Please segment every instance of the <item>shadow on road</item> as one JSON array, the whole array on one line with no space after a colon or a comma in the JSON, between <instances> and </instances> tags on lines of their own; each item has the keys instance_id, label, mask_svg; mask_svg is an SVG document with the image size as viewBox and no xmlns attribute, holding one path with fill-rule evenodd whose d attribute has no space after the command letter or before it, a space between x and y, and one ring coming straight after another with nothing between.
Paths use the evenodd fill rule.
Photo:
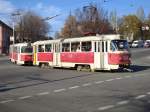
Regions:
<instances>
[{"instance_id":1,"label":"shadow on road","mask_svg":"<svg viewBox=\"0 0 150 112\"><path fill-rule=\"evenodd\" d=\"M150 66L140 65L131 65L131 70L132 68L133 72L138 72L150 69Z\"/></svg>"},{"instance_id":2,"label":"shadow on road","mask_svg":"<svg viewBox=\"0 0 150 112\"><path fill-rule=\"evenodd\" d=\"M35 75L27 77L24 79L25 80L15 82L7 83L0 85L0 92L4 92L15 89L23 88L28 87L35 86L43 84L56 82L59 81L68 80L76 78L85 77L89 76L92 74L87 74L75 76L62 78L60 79L50 80L42 78L38 75L33 74ZM17 85L14 84L21 84L16 86ZM28 84L23 84L26 83Z\"/></svg>"}]
</instances>

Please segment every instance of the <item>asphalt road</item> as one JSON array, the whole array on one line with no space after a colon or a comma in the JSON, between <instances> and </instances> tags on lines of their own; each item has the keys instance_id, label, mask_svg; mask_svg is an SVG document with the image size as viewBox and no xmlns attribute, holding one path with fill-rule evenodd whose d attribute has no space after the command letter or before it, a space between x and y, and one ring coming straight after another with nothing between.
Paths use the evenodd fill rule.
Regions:
<instances>
[{"instance_id":1,"label":"asphalt road","mask_svg":"<svg viewBox=\"0 0 150 112\"><path fill-rule=\"evenodd\" d=\"M145 49L131 49L132 55L132 63L133 61L132 69L134 69L134 73L126 72L117 72L113 73L109 72L79 72L75 70L63 69L43 69L36 67L30 66L18 66L13 64L9 62L7 57L0 57L0 112L104 112L146 112L150 111L150 58L150 49Z\"/></svg>"}]
</instances>

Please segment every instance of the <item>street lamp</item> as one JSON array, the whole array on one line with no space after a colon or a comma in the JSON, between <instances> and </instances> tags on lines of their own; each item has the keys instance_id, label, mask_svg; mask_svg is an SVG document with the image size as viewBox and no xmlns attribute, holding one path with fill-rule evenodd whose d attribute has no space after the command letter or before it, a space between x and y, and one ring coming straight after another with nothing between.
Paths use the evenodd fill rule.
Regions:
<instances>
[{"instance_id":1,"label":"street lamp","mask_svg":"<svg viewBox=\"0 0 150 112\"><path fill-rule=\"evenodd\" d=\"M46 21L54 18L60 15L61 14L57 14L57 15L51 17L47 17L43 19L41 19L42 21Z\"/></svg>"},{"instance_id":2,"label":"street lamp","mask_svg":"<svg viewBox=\"0 0 150 112\"><path fill-rule=\"evenodd\" d=\"M13 19L13 46L15 42L15 23ZM17 11L16 13L12 13L11 16L14 17L21 15L20 12Z\"/></svg>"}]
</instances>

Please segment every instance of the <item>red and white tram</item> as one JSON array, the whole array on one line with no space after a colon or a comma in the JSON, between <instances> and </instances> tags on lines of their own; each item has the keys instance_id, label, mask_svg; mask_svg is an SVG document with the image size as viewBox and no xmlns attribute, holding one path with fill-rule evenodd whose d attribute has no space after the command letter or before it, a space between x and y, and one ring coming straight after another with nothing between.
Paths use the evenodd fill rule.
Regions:
<instances>
[{"instance_id":1,"label":"red and white tram","mask_svg":"<svg viewBox=\"0 0 150 112\"><path fill-rule=\"evenodd\" d=\"M65 67L69 68L70 67L74 67L78 69L76 70L80 70L83 68L88 68L93 71L98 70L112 70L130 66L131 61L130 58L130 54L127 41L122 39L120 39L120 35L98 35L96 36L92 36L76 38L61 39L53 40L38 41L34 43L33 44L34 55L33 64L36 65L40 66L47 65L53 67Z\"/></svg>"},{"instance_id":2,"label":"red and white tram","mask_svg":"<svg viewBox=\"0 0 150 112\"><path fill-rule=\"evenodd\" d=\"M31 45L27 43L20 43L16 44L10 45L9 57L11 62L13 62L19 65L28 64L32 64L33 62L33 57L32 59L33 54L33 52L32 54L33 49Z\"/></svg>"}]
</instances>

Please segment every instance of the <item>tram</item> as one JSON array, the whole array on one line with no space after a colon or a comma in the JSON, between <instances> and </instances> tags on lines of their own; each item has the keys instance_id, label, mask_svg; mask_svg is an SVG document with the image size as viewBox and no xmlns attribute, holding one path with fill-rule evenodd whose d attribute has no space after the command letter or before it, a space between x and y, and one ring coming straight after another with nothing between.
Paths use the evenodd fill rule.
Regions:
<instances>
[{"instance_id":1,"label":"tram","mask_svg":"<svg viewBox=\"0 0 150 112\"><path fill-rule=\"evenodd\" d=\"M73 38L61 39L52 40L38 41L33 43L33 65L41 66L60 67L71 68L75 68L79 71L83 69L90 69L91 71L100 70L115 70L120 68L129 67L131 63L130 54L127 40L120 39L120 35L98 35L94 36L89 36L77 38Z\"/></svg>"},{"instance_id":2,"label":"tram","mask_svg":"<svg viewBox=\"0 0 150 112\"><path fill-rule=\"evenodd\" d=\"M32 59L33 53L32 54L33 49L32 46L28 43L19 43L11 45L10 46L9 53L9 57L10 61L19 65L28 64L32 64L33 62L33 57Z\"/></svg>"}]
</instances>

